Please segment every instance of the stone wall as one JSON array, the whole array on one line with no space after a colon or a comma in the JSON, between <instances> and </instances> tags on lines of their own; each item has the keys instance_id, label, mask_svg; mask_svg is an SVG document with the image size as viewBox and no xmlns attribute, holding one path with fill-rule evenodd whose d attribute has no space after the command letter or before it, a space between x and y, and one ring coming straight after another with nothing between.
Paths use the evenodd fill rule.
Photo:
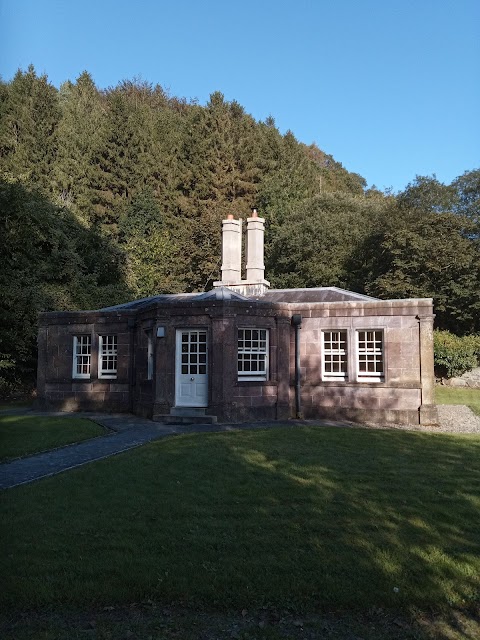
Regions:
<instances>
[{"instance_id":1,"label":"stone wall","mask_svg":"<svg viewBox=\"0 0 480 640\"><path fill-rule=\"evenodd\" d=\"M37 405L41 408L65 411L104 411L123 412L131 410L131 374L130 370L132 331L129 327L129 314L98 314L90 312L79 312L75 313L45 313L40 316L39 343L39 362L37 379L38 397ZM102 379L98 377L98 353L99 335L117 335L118 347L117 375L115 379ZM92 340L91 374L89 379L77 379L72 376L74 336L90 335Z\"/></svg>"},{"instance_id":2,"label":"stone wall","mask_svg":"<svg viewBox=\"0 0 480 640\"><path fill-rule=\"evenodd\" d=\"M295 416L295 333L291 323L292 315L301 314L300 344L302 413L307 418L335 418L375 422L434 423L436 414L433 404L433 347L431 333L433 317L431 300L306 303L301 304L222 300L218 301L155 305L140 311L133 310L42 314L40 321L38 387L40 407L67 410L131 411L149 417L168 414L175 405L175 354L177 329L202 328L208 332L209 413L226 422L283 419ZM239 327L266 328L269 332L269 377L267 381L239 381L237 370L237 336ZM384 378L378 382L356 381L353 363L355 331L363 329L379 329L384 335ZM321 333L326 330L346 330L349 337L349 374L347 380L335 381L322 379L322 346ZM98 335L115 334L118 338L118 371L116 380L98 378ZM72 379L73 336L92 335L92 363L90 380ZM148 379L148 332L153 335L154 353L153 380ZM162 337L155 337L160 326Z\"/></svg>"},{"instance_id":3,"label":"stone wall","mask_svg":"<svg viewBox=\"0 0 480 640\"><path fill-rule=\"evenodd\" d=\"M420 316L427 315L433 322L432 305L425 305L420 301L400 301L376 302L344 302L317 304L290 305L303 317L300 333L301 382L301 396L302 412L305 418L323 417L373 422L398 423L418 423L421 419L420 412L426 385L429 389L432 381L422 379ZM358 381L355 370L356 354L355 334L359 330L382 330L384 343L384 374L381 382ZM348 375L346 380L333 381L322 378L322 331L346 331L348 339ZM294 334L292 330L290 342L290 383L293 388L294 354ZM435 423L435 410L425 419ZM293 411L295 396L291 397ZM429 348L433 355L433 343Z\"/></svg>"}]
</instances>

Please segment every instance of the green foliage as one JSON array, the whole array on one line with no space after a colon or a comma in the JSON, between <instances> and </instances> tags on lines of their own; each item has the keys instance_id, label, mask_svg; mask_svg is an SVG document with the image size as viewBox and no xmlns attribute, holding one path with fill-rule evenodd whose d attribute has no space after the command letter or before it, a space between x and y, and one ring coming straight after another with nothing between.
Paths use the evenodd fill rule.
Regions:
<instances>
[{"instance_id":1,"label":"green foliage","mask_svg":"<svg viewBox=\"0 0 480 640\"><path fill-rule=\"evenodd\" d=\"M152 191L147 187L135 197L120 218L119 231L119 238L120 244L127 258L127 281L130 289L135 297L141 298L157 293L179 292L186 289L187 285L177 265L182 265L179 245L172 236Z\"/></svg>"},{"instance_id":2,"label":"green foliage","mask_svg":"<svg viewBox=\"0 0 480 640\"><path fill-rule=\"evenodd\" d=\"M397 198L398 208L406 210L417 210L420 212L438 212L438 213L451 211L455 197L455 190L453 186L447 186L437 180L435 176L419 176L417 175L413 182L408 184L404 191L399 194Z\"/></svg>"},{"instance_id":3,"label":"green foliage","mask_svg":"<svg viewBox=\"0 0 480 640\"><path fill-rule=\"evenodd\" d=\"M359 288L354 286L354 274L351 268L350 261L352 246L357 246L368 237L374 222L382 210L383 203L344 193L330 193L326 192L305 200L292 209L291 214L280 227L268 232L272 237L267 247L267 271L275 286L280 287L299 287L338 286L344 288Z\"/></svg>"},{"instance_id":4,"label":"green foliage","mask_svg":"<svg viewBox=\"0 0 480 640\"><path fill-rule=\"evenodd\" d=\"M11 385L33 373L35 354L34 341L36 312L46 309L89 308L112 304L129 296L147 296L162 292L199 291L210 288L220 269L220 222L229 212L245 218L254 204L267 220L266 251L267 276L277 287L335 285L384 297L428 296L434 299L438 326L459 333L480 332L480 241L478 212L480 193L479 170L467 171L449 186L432 177L419 176L397 197L367 187L364 178L349 171L315 145L300 144L291 131L282 136L271 117L257 123L236 101L228 102L220 92L213 93L205 106L170 96L160 87L135 79L101 92L86 71L74 82L67 82L58 90L30 67L7 83L0 81L0 144L2 252L6 265L0 277L0 292L5 301L0 332L0 374Z\"/></svg>"},{"instance_id":5,"label":"green foliage","mask_svg":"<svg viewBox=\"0 0 480 640\"><path fill-rule=\"evenodd\" d=\"M477 293L480 288L480 244L473 239L474 227L469 217L445 211L434 211L443 207L436 182L422 181L422 189L427 184L433 185L433 193L426 194L410 187L396 199L390 200L383 216L377 219L378 225L363 243L356 246L352 252L352 268L359 280L364 282L366 292L372 295L385 298L433 297L438 327L460 333L472 333L480 330L480 300Z\"/></svg>"},{"instance_id":6,"label":"green foliage","mask_svg":"<svg viewBox=\"0 0 480 640\"><path fill-rule=\"evenodd\" d=\"M2 365L0 369L0 389L4 395L15 386L32 379L36 366L37 315L39 311L83 308L97 308L103 303L112 304L112 300L121 300L128 296L127 289L122 283L119 251L111 251L103 240L80 224L69 209L55 206L37 191L25 188L19 181L0 180L0 232L3 260L0 272L0 289L2 296L2 304L0 308L0 350ZM92 260L92 252L97 254L96 261ZM88 268L95 261L95 268Z\"/></svg>"},{"instance_id":7,"label":"green foliage","mask_svg":"<svg viewBox=\"0 0 480 640\"><path fill-rule=\"evenodd\" d=\"M32 65L26 72L18 71L9 85L4 85L0 97L0 157L2 170L18 177L22 176L31 186L48 188L51 179L53 162L55 158L57 148L55 132L60 116L57 91L48 81L45 75L38 77Z\"/></svg>"},{"instance_id":8,"label":"green foliage","mask_svg":"<svg viewBox=\"0 0 480 640\"><path fill-rule=\"evenodd\" d=\"M93 208L95 201L94 187L98 170L97 158L103 145L104 131L104 110L102 97L97 90L90 75L84 71L75 84L67 82L62 85L59 94L61 117L56 133L58 147L51 189L57 202L74 208L84 220L89 221L93 218Z\"/></svg>"},{"instance_id":9,"label":"green foliage","mask_svg":"<svg viewBox=\"0 0 480 640\"><path fill-rule=\"evenodd\" d=\"M436 373L441 376L449 378L459 376L475 367L477 365L480 354L480 336L468 336L460 337L453 334L448 331L436 330L434 333L434 358Z\"/></svg>"},{"instance_id":10,"label":"green foliage","mask_svg":"<svg viewBox=\"0 0 480 640\"><path fill-rule=\"evenodd\" d=\"M456 192L456 196L454 204L454 208L456 212L466 216L476 225L477 233L477 238L480 234L480 168L475 170L467 171L455 180L452 184Z\"/></svg>"}]
</instances>

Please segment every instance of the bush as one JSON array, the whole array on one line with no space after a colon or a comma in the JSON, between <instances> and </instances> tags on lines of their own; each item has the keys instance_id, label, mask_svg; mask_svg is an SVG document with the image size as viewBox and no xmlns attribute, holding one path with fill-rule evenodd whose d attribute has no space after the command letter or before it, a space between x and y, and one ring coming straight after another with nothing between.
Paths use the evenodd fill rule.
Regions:
<instances>
[{"instance_id":1,"label":"bush","mask_svg":"<svg viewBox=\"0 0 480 640\"><path fill-rule=\"evenodd\" d=\"M476 334L474 335L466 336L464 339L470 343L475 354L477 358L477 364L480 365L480 334Z\"/></svg>"},{"instance_id":2,"label":"bush","mask_svg":"<svg viewBox=\"0 0 480 640\"><path fill-rule=\"evenodd\" d=\"M434 333L434 353L435 371L438 376L450 378L451 377L459 376L477 366L480 355L480 336L476 335L460 337L453 334L448 331L435 330Z\"/></svg>"}]
</instances>

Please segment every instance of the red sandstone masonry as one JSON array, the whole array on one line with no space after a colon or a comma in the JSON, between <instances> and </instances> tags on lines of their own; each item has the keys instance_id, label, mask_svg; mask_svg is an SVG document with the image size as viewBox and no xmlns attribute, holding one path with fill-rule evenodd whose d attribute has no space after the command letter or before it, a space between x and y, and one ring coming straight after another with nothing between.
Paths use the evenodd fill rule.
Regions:
<instances>
[{"instance_id":1,"label":"red sandstone masonry","mask_svg":"<svg viewBox=\"0 0 480 640\"><path fill-rule=\"evenodd\" d=\"M409 420L418 419L418 409L422 402L421 394L418 315L432 316L431 300L409 300L405 301L371 301L320 303L223 302L156 305L142 311L43 313L40 319L39 348L39 392L45 401L66 405L70 402L81 408L119 405L127 411L132 402L141 415L151 415L157 406L166 414L175 402L175 328L201 327L207 329L210 343L210 402L220 419L259 419L285 416L289 406L293 413L294 336L290 323L293 313L302 314L301 343L302 397L305 415L320 418L328 408L331 415L367 416L371 419L399 421L402 416ZM384 329L386 371L385 382L380 384L328 383L321 382L321 331L335 328L348 330L376 328ZM92 379L85 385L71 379L73 335L90 333L94 334L117 333L119 349L118 379L108 383L96 379L96 361L92 361ZM275 384L238 384L236 372L236 331L239 326L262 326L270 329L270 374ZM146 382L146 357L145 327L165 326L167 337L155 340L155 380ZM130 371L134 361L135 385L130 389ZM129 321L137 324L129 329ZM98 348L94 340L93 353ZM132 330L134 345L131 352Z\"/></svg>"}]
</instances>

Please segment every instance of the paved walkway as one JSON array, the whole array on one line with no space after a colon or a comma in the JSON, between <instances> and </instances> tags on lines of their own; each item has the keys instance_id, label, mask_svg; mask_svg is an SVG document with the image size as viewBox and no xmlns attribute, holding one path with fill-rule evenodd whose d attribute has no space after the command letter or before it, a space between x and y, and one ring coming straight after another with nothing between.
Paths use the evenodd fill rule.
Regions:
<instances>
[{"instance_id":1,"label":"paved walkway","mask_svg":"<svg viewBox=\"0 0 480 640\"><path fill-rule=\"evenodd\" d=\"M43 478L98 460L117 454L167 436L190 433L232 431L236 430L284 426L268 423L225 425L227 424L181 425L167 425L131 415L119 414L109 414L50 412L39 412L17 409L0 412L0 415L13 415L66 416L85 417L107 428L108 434L75 444L69 445L50 451L29 456L0 464L0 489L7 489ZM293 421L292 426L300 422Z\"/></svg>"}]
</instances>

